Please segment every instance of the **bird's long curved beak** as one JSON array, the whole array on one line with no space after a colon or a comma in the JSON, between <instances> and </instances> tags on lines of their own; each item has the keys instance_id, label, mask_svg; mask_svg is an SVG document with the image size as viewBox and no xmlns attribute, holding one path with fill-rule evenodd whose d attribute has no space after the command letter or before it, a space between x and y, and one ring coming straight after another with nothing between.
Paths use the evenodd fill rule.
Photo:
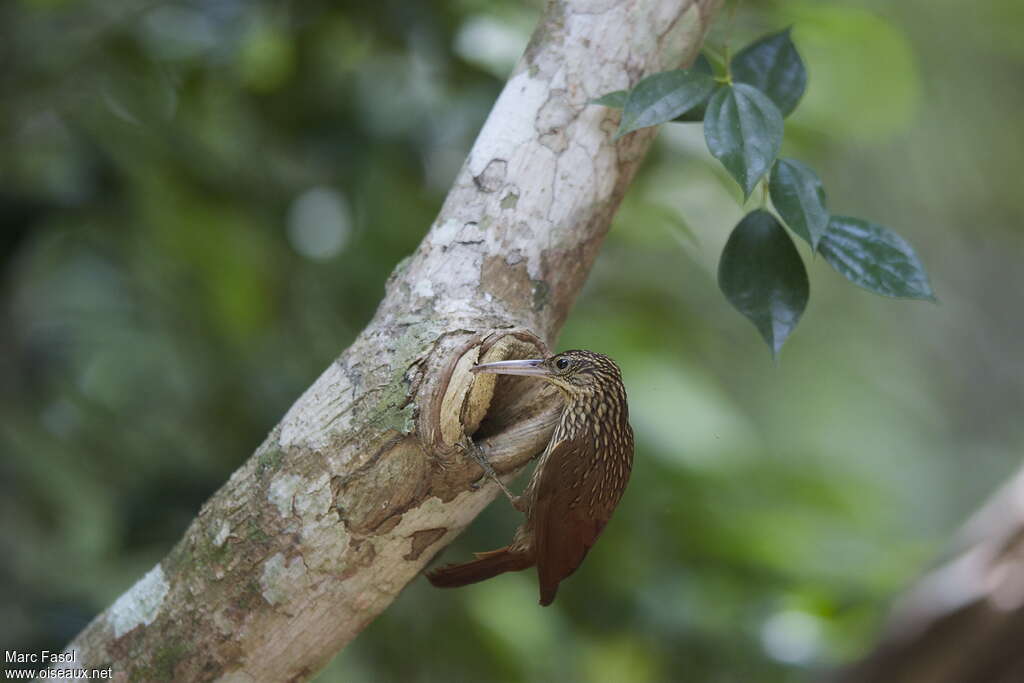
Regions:
<instances>
[{"instance_id":1,"label":"bird's long curved beak","mask_svg":"<svg viewBox=\"0 0 1024 683\"><path fill-rule=\"evenodd\" d=\"M546 376L550 374L542 359L532 359L528 360L512 360L486 363L474 366L471 371L475 373L482 373L516 375L539 376Z\"/></svg>"}]
</instances>

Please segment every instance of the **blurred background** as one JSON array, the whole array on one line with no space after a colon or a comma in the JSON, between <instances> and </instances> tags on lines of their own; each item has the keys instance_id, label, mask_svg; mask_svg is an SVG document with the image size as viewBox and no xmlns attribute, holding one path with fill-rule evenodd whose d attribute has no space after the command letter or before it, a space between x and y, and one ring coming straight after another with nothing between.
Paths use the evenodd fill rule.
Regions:
<instances>
[{"instance_id":1,"label":"blurred background","mask_svg":"<svg viewBox=\"0 0 1024 683\"><path fill-rule=\"evenodd\" d=\"M418 580L321 675L318 681L798 681L858 657L871 646L894 595L939 560L955 528L1018 466L1024 441L1021 295L1024 291L1021 180L1024 4L1014 0L961 3L930 0L778 2L743 2L731 30L732 49L790 24L810 71L809 92L788 123L783 154L810 162L824 178L832 211L872 218L909 238L929 270L940 305L882 299L850 286L799 243L811 276L811 304L776 366L753 326L728 306L714 282L718 255L741 211L736 187L706 152L699 124L664 129L630 193L558 346L603 350L624 366L638 446L634 479L605 537L547 610L536 607L535 576L525 572L449 593ZM0 547L0 643L4 649L58 649L169 550L205 499L243 462L299 394L369 321L391 268L417 246L540 13L539 1L453 0L449 2L8 0L0 5ZM444 554L447 561L501 544L519 519L499 500ZM725 38L724 12L710 40L718 48Z\"/></svg>"}]
</instances>

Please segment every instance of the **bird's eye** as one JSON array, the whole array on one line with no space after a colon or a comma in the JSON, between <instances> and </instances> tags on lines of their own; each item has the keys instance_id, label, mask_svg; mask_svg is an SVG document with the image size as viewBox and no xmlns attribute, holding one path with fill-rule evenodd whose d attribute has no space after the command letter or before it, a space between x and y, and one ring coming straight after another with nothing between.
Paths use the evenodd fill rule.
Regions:
<instances>
[{"instance_id":1,"label":"bird's eye","mask_svg":"<svg viewBox=\"0 0 1024 683\"><path fill-rule=\"evenodd\" d=\"M557 369L564 370L568 367L570 363L568 359L564 358L559 358L555 364Z\"/></svg>"}]
</instances>

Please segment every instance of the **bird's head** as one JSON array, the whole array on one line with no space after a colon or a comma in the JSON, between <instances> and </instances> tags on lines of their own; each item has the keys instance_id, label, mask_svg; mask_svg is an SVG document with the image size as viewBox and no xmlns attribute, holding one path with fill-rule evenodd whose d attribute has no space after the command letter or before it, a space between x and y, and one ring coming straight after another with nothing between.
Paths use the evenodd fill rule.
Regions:
<instances>
[{"instance_id":1,"label":"bird's head","mask_svg":"<svg viewBox=\"0 0 1024 683\"><path fill-rule=\"evenodd\" d=\"M618 367L608 356L585 350L568 350L543 359L513 360L495 362L478 365L471 369L476 373L484 373L535 376L557 386L571 398L610 391L617 391L622 385L621 373Z\"/></svg>"}]
</instances>

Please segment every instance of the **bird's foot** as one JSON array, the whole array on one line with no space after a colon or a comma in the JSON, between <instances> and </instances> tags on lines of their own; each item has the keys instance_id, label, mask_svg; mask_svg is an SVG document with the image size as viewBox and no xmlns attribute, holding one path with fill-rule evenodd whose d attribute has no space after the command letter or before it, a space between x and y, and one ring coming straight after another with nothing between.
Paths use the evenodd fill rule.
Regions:
<instances>
[{"instance_id":1,"label":"bird's foot","mask_svg":"<svg viewBox=\"0 0 1024 683\"><path fill-rule=\"evenodd\" d=\"M518 497L513 495L511 492L501 480L480 447L467 436L464 435L462 439L457 445L459 449L474 459L483 471L483 476L470 484L470 489L474 491L479 490L484 484L486 479L489 479L496 483L501 490L505 494L516 509L521 509L517 503Z\"/></svg>"}]
</instances>

